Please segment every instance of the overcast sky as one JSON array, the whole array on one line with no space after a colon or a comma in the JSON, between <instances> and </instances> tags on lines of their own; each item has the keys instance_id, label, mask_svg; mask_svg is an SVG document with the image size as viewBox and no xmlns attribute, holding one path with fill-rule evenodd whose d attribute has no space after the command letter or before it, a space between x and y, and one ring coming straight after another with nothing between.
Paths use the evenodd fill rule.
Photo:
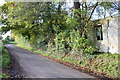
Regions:
<instances>
[{"instance_id":1,"label":"overcast sky","mask_svg":"<svg viewBox=\"0 0 120 80\"><path fill-rule=\"evenodd\" d=\"M6 2L4 0L0 0L0 5L2 5Z\"/></svg>"}]
</instances>

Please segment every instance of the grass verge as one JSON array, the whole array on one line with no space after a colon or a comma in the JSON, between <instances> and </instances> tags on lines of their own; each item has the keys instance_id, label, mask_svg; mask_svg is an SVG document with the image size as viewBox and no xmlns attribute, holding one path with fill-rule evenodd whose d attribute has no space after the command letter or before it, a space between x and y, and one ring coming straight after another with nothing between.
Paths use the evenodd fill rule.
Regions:
<instances>
[{"instance_id":1,"label":"grass verge","mask_svg":"<svg viewBox=\"0 0 120 80\"><path fill-rule=\"evenodd\" d=\"M64 55L54 54L56 53L49 54L45 51L39 50L34 50L30 48L26 47L27 48L23 47L21 47L27 49L36 53L38 53L42 55L47 56L61 60L67 62L75 64L84 68L87 68L93 71L95 71L99 73L103 73L102 74L110 77L111 78L120 78L119 75L120 68L118 64L119 60L119 58L118 58L120 55L120 54L114 54L106 53L102 53L91 55L87 55L73 54L69 54L64 57L65 58L60 57ZM20 48L20 45L19 46Z\"/></svg>"},{"instance_id":2,"label":"grass verge","mask_svg":"<svg viewBox=\"0 0 120 80\"><path fill-rule=\"evenodd\" d=\"M1 63L0 61L0 66L2 69L6 69L9 68L10 60L10 58L8 50L2 46L1 45L2 51L0 55L0 59ZM0 78L8 78L10 76L8 74L1 72L0 74Z\"/></svg>"}]
</instances>

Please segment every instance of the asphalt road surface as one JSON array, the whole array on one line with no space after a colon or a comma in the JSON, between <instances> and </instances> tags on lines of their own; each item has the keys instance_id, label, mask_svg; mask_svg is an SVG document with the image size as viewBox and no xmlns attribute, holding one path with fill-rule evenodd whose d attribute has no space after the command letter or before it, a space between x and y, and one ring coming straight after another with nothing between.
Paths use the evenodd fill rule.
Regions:
<instances>
[{"instance_id":1,"label":"asphalt road surface","mask_svg":"<svg viewBox=\"0 0 120 80\"><path fill-rule=\"evenodd\" d=\"M21 67L17 69L21 69L20 68L22 69L20 73L23 75L25 75L25 77L32 78L87 78L91 79L89 78L95 78L89 75L78 71L70 68L68 67L58 63L54 61L48 59L42 56L34 54L34 53L28 51L15 46L11 44L8 44L4 46L6 46L6 47L13 56L14 60L15 58L15 62L17 61L19 66ZM17 71L16 69L15 71Z\"/></svg>"}]
</instances>

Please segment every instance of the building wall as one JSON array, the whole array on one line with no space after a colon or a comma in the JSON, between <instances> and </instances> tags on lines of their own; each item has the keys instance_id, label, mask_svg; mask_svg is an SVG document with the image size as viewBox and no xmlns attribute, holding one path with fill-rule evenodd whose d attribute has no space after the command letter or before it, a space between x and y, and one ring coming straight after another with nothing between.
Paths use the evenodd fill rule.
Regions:
<instances>
[{"instance_id":1,"label":"building wall","mask_svg":"<svg viewBox=\"0 0 120 80\"><path fill-rule=\"evenodd\" d=\"M120 55L120 18L118 18L118 52Z\"/></svg>"},{"instance_id":2,"label":"building wall","mask_svg":"<svg viewBox=\"0 0 120 80\"><path fill-rule=\"evenodd\" d=\"M102 26L103 36L103 40L98 40L97 43L97 48L99 48L99 51L102 52L119 53L120 53L120 44L119 46L120 38L120 34L117 33L120 31L119 23L118 25L119 21L117 20L120 18L118 17L116 18L109 18L105 20L104 21L103 25ZM109 23L108 25L108 21L109 19Z\"/></svg>"}]
</instances>

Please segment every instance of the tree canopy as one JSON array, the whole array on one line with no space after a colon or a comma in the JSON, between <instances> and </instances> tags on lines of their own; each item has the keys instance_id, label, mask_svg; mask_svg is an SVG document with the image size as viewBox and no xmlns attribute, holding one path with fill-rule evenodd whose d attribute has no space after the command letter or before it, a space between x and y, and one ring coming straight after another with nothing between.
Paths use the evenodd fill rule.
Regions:
<instances>
[{"instance_id":1,"label":"tree canopy","mask_svg":"<svg viewBox=\"0 0 120 80\"><path fill-rule=\"evenodd\" d=\"M114 2L74 2L74 8L68 9L70 10L69 12L63 7L63 3L59 2L7 2L1 7L2 9L2 23L7 26L2 27L3 32L8 32L6 31L12 30L12 33L14 38L22 36L21 39L23 39L27 41L33 47L34 47L38 46L37 48L41 48L39 46L42 45L44 44L48 46L50 42L51 43L52 43L55 49L67 49L68 51L68 47L71 51L72 49L77 50L75 49L79 50L81 47L84 51L86 49L90 49L94 51L94 49L91 49L91 45L89 45L90 42L86 39L91 39L92 31L94 23L93 22L91 19L94 15L94 13L98 13L98 15L106 15L106 12L110 12L110 14L118 9L118 3ZM75 43L72 38L76 39ZM82 44L77 44L80 43Z\"/></svg>"}]
</instances>

